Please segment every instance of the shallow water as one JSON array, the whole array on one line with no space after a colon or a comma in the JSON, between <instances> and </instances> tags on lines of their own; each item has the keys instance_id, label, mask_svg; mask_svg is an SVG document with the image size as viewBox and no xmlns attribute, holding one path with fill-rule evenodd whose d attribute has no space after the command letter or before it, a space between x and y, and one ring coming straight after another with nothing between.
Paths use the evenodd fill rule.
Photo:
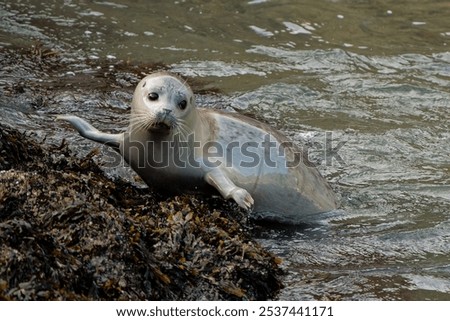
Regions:
<instances>
[{"instance_id":1,"label":"shallow water","mask_svg":"<svg viewBox=\"0 0 450 321\"><path fill-rule=\"evenodd\" d=\"M72 133L62 132L53 122L54 113L72 113L84 115L103 129L119 129L127 124L120 121L126 114L131 92L118 89L94 96L87 95L78 76L97 75L95 61L111 63L112 69L118 61L142 64L159 62L170 66L172 70L201 81L204 89L217 88L222 94L198 96L199 104L235 109L252 114L284 132L296 142L312 147L310 157L320 164L320 168L340 196L343 210L332 216L318 218L317 225L304 228L262 228L256 236L266 246L284 259L286 288L279 294L279 299L296 300L323 299L450 300L450 51L449 4L445 1L278 1L274 0L232 1L146 1L142 0L82 1L0 1L0 47L22 46L29 47L37 41L61 53L67 62L67 70L59 74L60 81L73 87L47 104L52 108L31 108L27 100L8 107L1 99L2 120L24 129L35 129L48 136L68 135L83 147L93 147ZM21 75L13 71L2 71L1 87L16 81ZM130 76L130 86L137 81Z\"/></svg>"}]
</instances>

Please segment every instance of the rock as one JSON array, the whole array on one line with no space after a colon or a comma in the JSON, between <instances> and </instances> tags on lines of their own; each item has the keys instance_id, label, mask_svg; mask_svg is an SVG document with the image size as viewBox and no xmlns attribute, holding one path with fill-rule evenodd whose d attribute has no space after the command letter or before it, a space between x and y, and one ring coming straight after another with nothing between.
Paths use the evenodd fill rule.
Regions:
<instances>
[{"instance_id":1,"label":"rock","mask_svg":"<svg viewBox=\"0 0 450 321\"><path fill-rule=\"evenodd\" d=\"M7 300L265 300L273 298L281 287L279 261L252 239L251 226L244 213L231 204L219 199L188 195L164 199L146 188L139 188L123 180L107 178L94 161L95 150L82 159L76 158L64 143L60 146L47 145L7 126L0 125L0 299Z\"/></svg>"}]
</instances>

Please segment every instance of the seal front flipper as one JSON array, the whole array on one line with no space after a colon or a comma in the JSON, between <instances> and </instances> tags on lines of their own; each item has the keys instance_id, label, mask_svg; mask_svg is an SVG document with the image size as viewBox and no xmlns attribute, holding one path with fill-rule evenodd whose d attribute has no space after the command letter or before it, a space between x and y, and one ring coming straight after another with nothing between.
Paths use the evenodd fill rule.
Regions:
<instances>
[{"instance_id":1,"label":"seal front flipper","mask_svg":"<svg viewBox=\"0 0 450 321\"><path fill-rule=\"evenodd\" d=\"M123 134L112 134L104 133L98 130L86 121L76 116L66 115L56 117L59 120L65 120L71 123L80 134L82 136L86 138L118 149L120 145L123 140Z\"/></svg>"},{"instance_id":2,"label":"seal front flipper","mask_svg":"<svg viewBox=\"0 0 450 321\"><path fill-rule=\"evenodd\" d=\"M247 210L251 209L254 203L254 201L252 197L248 191L235 185L220 169L216 169L207 173L204 178L206 182L216 188L225 199L233 198L239 206Z\"/></svg>"}]
</instances>

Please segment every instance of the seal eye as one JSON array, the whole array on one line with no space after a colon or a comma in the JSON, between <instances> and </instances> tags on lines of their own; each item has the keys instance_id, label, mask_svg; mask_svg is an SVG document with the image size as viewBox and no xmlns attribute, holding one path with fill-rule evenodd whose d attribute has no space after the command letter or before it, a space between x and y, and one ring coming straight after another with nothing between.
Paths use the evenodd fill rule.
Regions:
<instances>
[{"instance_id":1,"label":"seal eye","mask_svg":"<svg viewBox=\"0 0 450 321\"><path fill-rule=\"evenodd\" d=\"M151 101L156 101L159 97L159 95L157 93L153 92L152 92L148 94L148 99Z\"/></svg>"},{"instance_id":2,"label":"seal eye","mask_svg":"<svg viewBox=\"0 0 450 321\"><path fill-rule=\"evenodd\" d=\"M187 101L186 100L182 100L178 105L178 107L182 110L186 109L187 105Z\"/></svg>"}]
</instances>

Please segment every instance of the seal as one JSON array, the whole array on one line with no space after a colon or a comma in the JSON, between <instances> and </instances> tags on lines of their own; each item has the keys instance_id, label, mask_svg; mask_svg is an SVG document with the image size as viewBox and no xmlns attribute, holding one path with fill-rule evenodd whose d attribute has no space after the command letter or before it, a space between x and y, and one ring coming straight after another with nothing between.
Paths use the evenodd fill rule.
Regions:
<instances>
[{"instance_id":1,"label":"seal","mask_svg":"<svg viewBox=\"0 0 450 321\"><path fill-rule=\"evenodd\" d=\"M237 113L200 108L196 106L194 94L184 80L173 74L163 72L149 75L140 81L134 92L129 126L124 133L116 134L103 133L79 117L70 115L57 117L71 123L83 137L115 148L136 173L150 186L159 192L170 194L191 192L208 193L219 193L224 199L232 199L241 207L251 212L255 218L290 223L308 222L315 214L332 211L338 207L336 198L330 186L313 165L306 160L300 148L288 140L285 136L263 123Z\"/></svg>"}]
</instances>

